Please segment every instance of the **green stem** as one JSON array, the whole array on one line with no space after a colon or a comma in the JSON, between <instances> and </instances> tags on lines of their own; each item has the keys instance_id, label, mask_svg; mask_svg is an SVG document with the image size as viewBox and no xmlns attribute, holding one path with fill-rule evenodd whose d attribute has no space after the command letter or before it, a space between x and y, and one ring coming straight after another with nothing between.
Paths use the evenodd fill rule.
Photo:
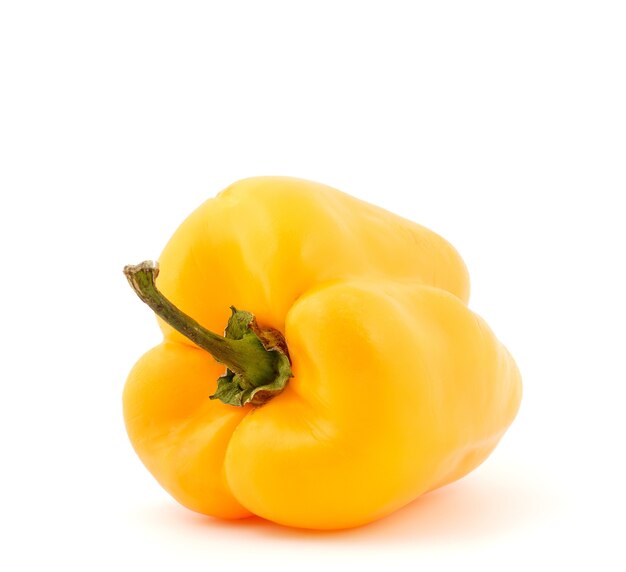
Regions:
<instances>
[{"instance_id":1,"label":"green stem","mask_svg":"<svg viewBox=\"0 0 626 572\"><path fill-rule=\"evenodd\" d=\"M252 314L234 310L227 328L227 337L220 336L208 330L179 309L157 289L156 280L159 272L158 265L148 260L137 265L128 265L123 269L129 283L141 300L145 303L163 320L198 346L211 354L215 360L227 366L227 374L220 379L218 390L214 397L233 405L244 405L249 402L259 406L282 391L291 374L288 355L282 334L271 329L262 330L257 326Z\"/></svg>"}]
</instances>

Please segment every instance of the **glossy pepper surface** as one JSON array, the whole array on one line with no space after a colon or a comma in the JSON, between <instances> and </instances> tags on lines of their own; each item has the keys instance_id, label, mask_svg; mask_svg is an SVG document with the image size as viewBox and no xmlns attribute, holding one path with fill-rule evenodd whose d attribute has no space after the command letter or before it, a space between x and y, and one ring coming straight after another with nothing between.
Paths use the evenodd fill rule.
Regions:
<instances>
[{"instance_id":1,"label":"glossy pepper surface","mask_svg":"<svg viewBox=\"0 0 626 572\"><path fill-rule=\"evenodd\" d=\"M197 512L228 519L257 515L283 525L317 529L336 529L361 525L388 515L420 495L462 477L486 459L516 415L521 397L520 374L511 356L482 319L468 309L469 282L465 264L452 246L433 231L323 185L292 178L263 177L238 181L194 211L177 230L159 258L158 289L179 311L211 332L223 332L235 308L249 312L241 328L245 332L251 314L255 331L279 332L282 350L267 344L262 349L273 359L282 353L284 370L277 391L259 390L262 404L244 403L254 389L254 380L246 386L245 368L233 367L242 374L234 380L228 356L218 362L206 351L161 319L164 341L144 355L130 372L123 395L126 428L137 454L159 483L179 502ZM128 277L139 267L127 267Z\"/></svg>"}]
</instances>

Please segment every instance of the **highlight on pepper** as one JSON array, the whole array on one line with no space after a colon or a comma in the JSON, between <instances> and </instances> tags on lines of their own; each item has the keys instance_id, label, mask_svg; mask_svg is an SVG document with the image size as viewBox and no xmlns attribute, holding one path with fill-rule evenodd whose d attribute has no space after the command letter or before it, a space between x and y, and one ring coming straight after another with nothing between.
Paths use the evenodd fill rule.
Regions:
<instances>
[{"instance_id":1,"label":"highlight on pepper","mask_svg":"<svg viewBox=\"0 0 626 572\"><path fill-rule=\"evenodd\" d=\"M156 263L146 262L123 269L134 291L157 314L164 340L141 357L129 374L123 393L124 418L130 441L142 462L167 492L190 510L227 520L256 515L283 525L313 529L339 529L363 525L390 514L423 494L463 477L487 459L514 418L521 400L521 377L513 358L481 318L468 309L469 277L460 255L446 240L424 227L324 185L287 177L263 177L241 180L198 207L175 232Z\"/></svg>"}]
</instances>

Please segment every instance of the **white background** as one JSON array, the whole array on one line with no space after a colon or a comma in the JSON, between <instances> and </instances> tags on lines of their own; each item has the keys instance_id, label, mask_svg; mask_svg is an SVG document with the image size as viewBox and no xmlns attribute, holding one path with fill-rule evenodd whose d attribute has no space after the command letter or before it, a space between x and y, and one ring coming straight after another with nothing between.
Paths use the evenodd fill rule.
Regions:
<instances>
[{"instance_id":1,"label":"white background","mask_svg":"<svg viewBox=\"0 0 626 572\"><path fill-rule=\"evenodd\" d=\"M0 517L4 527L1 569L185 570L357 568L523 570L582 564L588 569L624 570L624 557L625 319L624 195L626 188L626 16L624 3L600 1L260 2L31 2L23 0L0 4L0 82L1 416L2 456ZM360 529L333 534L292 531L258 520L231 523L200 517L175 504L144 469L127 442L121 414L121 394L126 374L139 355L160 340L153 318L130 290L121 273L122 265L156 257L175 228L199 203L239 178L267 174L291 175L321 181L422 223L448 238L466 259L472 279L472 308L485 317L516 358L524 376L525 396L518 418L492 457L469 477L416 502L387 519Z\"/></svg>"}]
</instances>

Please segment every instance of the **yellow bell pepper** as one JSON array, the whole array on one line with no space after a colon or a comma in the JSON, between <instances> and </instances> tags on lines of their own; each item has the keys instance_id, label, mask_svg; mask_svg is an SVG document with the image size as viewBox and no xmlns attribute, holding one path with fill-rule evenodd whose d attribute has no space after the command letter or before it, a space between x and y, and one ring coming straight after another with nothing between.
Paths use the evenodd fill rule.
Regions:
<instances>
[{"instance_id":1,"label":"yellow bell pepper","mask_svg":"<svg viewBox=\"0 0 626 572\"><path fill-rule=\"evenodd\" d=\"M361 525L388 515L422 494L460 478L486 459L516 415L521 397L520 375L514 361L483 320L468 309L469 281L465 265L453 247L433 231L323 185L291 178L261 177L237 182L202 205L185 220L168 243L158 262L125 267L125 272L136 293L159 314L164 341L141 358L130 373L123 395L125 422L131 442L146 467L175 499L194 511L230 520L255 515L284 525L315 529L337 529Z\"/></svg>"}]
</instances>

